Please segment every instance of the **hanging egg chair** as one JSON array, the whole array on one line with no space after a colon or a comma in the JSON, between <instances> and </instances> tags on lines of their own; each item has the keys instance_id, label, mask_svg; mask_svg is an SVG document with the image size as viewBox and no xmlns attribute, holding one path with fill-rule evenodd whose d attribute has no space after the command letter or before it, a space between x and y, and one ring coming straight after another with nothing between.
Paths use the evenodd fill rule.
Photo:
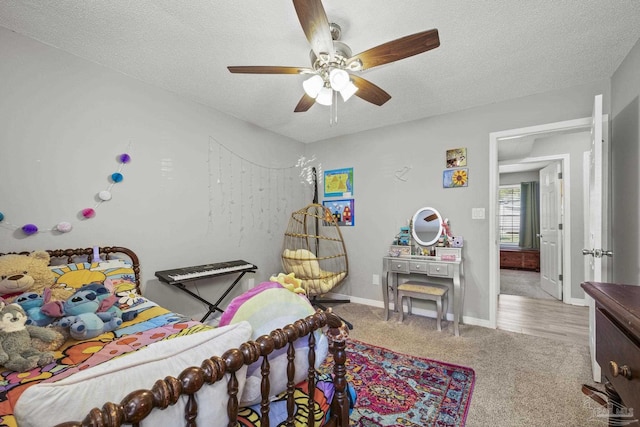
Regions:
<instances>
[{"instance_id":1,"label":"hanging egg chair","mask_svg":"<svg viewBox=\"0 0 640 427\"><path fill-rule=\"evenodd\" d=\"M302 286L310 298L327 293L338 285L348 274L348 260L344 241L338 225L330 210L322 205L313 203L300 210L292 212L285 234L282 255L282 266L286 273L294 273L295 277L302 281Z\"/></svg>"}]
</instances>

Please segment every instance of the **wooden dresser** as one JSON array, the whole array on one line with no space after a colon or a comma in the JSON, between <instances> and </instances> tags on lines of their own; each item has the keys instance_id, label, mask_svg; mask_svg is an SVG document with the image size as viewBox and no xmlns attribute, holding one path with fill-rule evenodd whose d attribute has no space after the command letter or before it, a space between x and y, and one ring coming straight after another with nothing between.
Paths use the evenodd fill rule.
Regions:
<instances>
[{"instance_id":1,"label":"wooden dresser","mask_svg":"<svg viewBox=\"0 0 640 427\"><path fill-rule=\"evenodd\" d=\"M540 255L539 250L531 249L524 249L516 247L511 248L505 247L500 247L500 268L529 270L536 271L540 271Z\"/></svg>"},{"instance_id":2,"label":"wooden dresser","mask_svg":"<svg viewBox=\"0 0 640 427\"><path fill-rule=\"evenodd\" d=\"M595 299L596 360L601 367L605 382L611 383L607 388L614 413L611 418L618 416L622 420L627 414L614 403L621 401L624 406L631 409L635 412L635 420L640 414L640 286L608 283L586 282L581 285L585 292Z\"/></svg>"}]
</instances>

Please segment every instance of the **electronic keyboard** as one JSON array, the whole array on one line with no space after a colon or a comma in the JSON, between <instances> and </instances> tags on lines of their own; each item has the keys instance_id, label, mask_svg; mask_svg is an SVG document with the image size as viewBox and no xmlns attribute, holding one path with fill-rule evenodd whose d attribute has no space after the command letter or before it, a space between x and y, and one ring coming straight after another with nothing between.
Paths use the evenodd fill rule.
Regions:
<instances>
[{"instance_id":1,"label":"electronic keyboard","mask_svg":"<svg viewBox=\"0 0 640 427\"><path fill-rule=\"evenodd\" d=\"M258 268L254 264L241 260L236 260L232 261L228 261L188 267L179 268L170 270L158 271L155 274L158 279L166 283L171 284L181 283L187 281L202 279L238 272L253 272Z\"/></svg>"}]
</instances>

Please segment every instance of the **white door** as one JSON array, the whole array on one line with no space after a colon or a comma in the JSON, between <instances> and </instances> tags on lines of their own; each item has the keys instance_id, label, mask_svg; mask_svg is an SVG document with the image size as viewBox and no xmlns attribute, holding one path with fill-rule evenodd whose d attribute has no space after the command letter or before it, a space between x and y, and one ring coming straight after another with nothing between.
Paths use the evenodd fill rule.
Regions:
<instances>
[{"instance_id":1,"label":"white door","mask_svg":"<svg viewBox=\"0 0 640 427\"><path fill-rule=\"evenodd\" d=\"M585 260L585 281L601 282L608 280L604 266L606 258L612 256L611 252L603 248L606 242L605 235L607 220L606 212L607 206L607 181L606 176L607 164L604 160L607 156L607 143L605 139L607 135L603 130L602 95L596 95L594 102L591 130L591 146L590 151L584 158L589 167L584 170L589 172L584 182L588 185L588 192L585 196L586 200L584 212L585 240L582 252ZM589 305L589 340L592 364L593 379L600 382L601 376L600 368L595 359L595 301L587 295L585 296Z\"/></svg>"},{"instance_id":2,"label":"white door","mask_svg":"<svg viewBox=\"0 0 640 427\"><path fill-rule=\"evenodd\" d=\"M586 269L585 281L594 281L599 282L603 281L603 256L612 255L603 248L603 228L606 222L605 199L604 194L606 189L605 184L604 164L603 159L605 155L605 141L603 140L602 95L597 95L595 99L592 119L591 138L591 146L589 155L588 182L589 186L588 199L588 207L585 211L585 224L588 228L585 232L586 238L582 252L585 257Z\"/></svg>"},{"instance_id":3,"label":"white door","mask_svg":"<svg viewBox=\"0 0 640 427\"><path fill-rule=\"evenodd\" d=\"M541 286L543 290L558 300L562 300L562 282L560 278L562 274L562 231L560 227L562 223L562 195L561 164L557 162L549 165L541 170L539 174L540 198L540 276Z\"/></svg>"}]
</instances>

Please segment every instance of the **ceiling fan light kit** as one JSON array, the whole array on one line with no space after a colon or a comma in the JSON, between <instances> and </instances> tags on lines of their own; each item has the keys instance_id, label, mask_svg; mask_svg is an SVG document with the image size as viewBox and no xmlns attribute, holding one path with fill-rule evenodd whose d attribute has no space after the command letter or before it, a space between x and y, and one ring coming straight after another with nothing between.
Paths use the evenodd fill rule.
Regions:
<instances>
[{"instance_id":1,"label":"ceiling fan light kit","mask_svg":"<svg viewBox=\"0 0 640 427\"><path fill-rule=\"evenodd\" d=\"M392 97L379 87L356 74L361 71L410 57L438 47L440 43L437 29L428 30L406 36L377 46L353 56L348 45L340 41L341 29L339 25L328 21L321 0L293 0L294 7L303 30L312 49L310 53L312 67L256 66L228 66L230 73L269 74L313 74L301 84L305 92L293 112L305 112L316 103L331 107L331 125L337 117L335 108L338 92L345 102L354 95L374 105L381 106Z\"/></svg>"},{"instance_id":2,"label":"ceiling fan light kit","mask_svg":"<svg viewBox=\"0 0 640 427\"><path fill-rule=\"evenodd\" d=\"M324 81L323 81L322 77L316 74L311 77L303 82L303 88L307 94L313 98L317 97L324 85Z\"/></svg>"},{"instance_id":3,"label":"ceiling fan light kit","mask_svg":"<svg viewBox=\"0 0 640 427\"><path fill-rule=\"evenodd\" d=\"M322 87L317 96L315 99L317 103L322 104L320 105L330 106L332 105L333 91L331 88L326 87Z\"/></svg>"},{"instance_id":4,"label":"ceiling fan light kit","mask_svg":"<svg viewBox=\"0 0 640 427\"><path fill-rule=\"evenodd\" d=\"M333 90L339 91L343 90L347 86L350 81L349 75L344 69L335 68L330 71L329 77L330 84Z\"/></svg>"},{"instance_id":5,"label":"ceiling fan light kit","mask_svg":"<svg viewBox=\"0 0 640 427\"><path fill-rule=\"evenodd\" d=\"M358 91L358 89L351 80L345 86L344 88L340 90L340 93L342 97L344 102L345 102Z\"/></svg>"}]
</instances>

